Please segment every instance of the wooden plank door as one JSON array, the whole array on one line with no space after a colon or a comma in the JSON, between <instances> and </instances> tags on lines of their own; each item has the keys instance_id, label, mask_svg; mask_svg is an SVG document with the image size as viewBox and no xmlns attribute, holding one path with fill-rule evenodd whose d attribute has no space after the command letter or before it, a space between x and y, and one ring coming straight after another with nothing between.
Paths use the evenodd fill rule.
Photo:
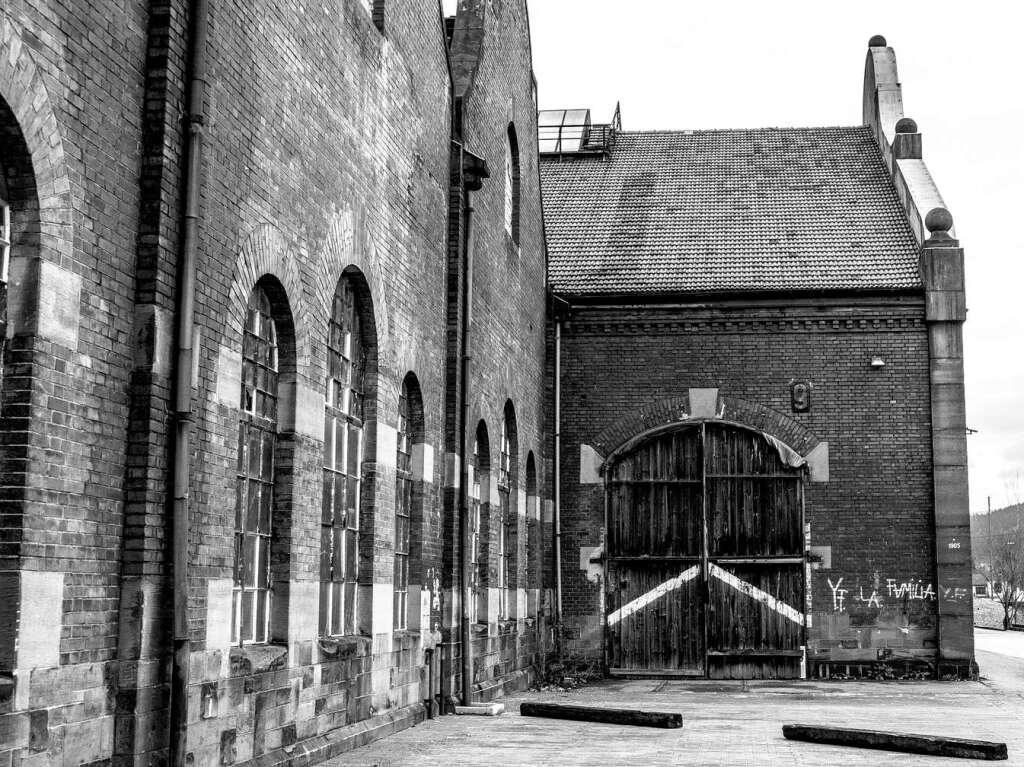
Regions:
<instances>
[{"instance_id":1,"label":"wooden plank door","mask_svg":"<svg viewBox=\"0 0 1024 767\"><path fill-rule=\"evenodd\" d=\"M803 654L805 567L803 528L803 470L786 465L778 449L759 433L729 425L711 422L691 425L653 437L616 462L607 478L606 659L611 672L705 675L720 678L798 677Z\"/></svg>"},{"instance_id":2,"label":"wooden plank door","mask_svg":"<svg viewBox=\"0 0 1024 767\"><path fill-rule=\"evenodd\" d=\"M708 536L707 574L708 578L707 638L708 674L715 678L798 678L804 649L804 607L805 569L803 523L802 470L787 466L777 449L761 435L721 424L707 423L705 429L705 489Z\"/></svg>"},{"instance_id":3,"label":"wooden plank door","mask_svg":"<svg viewBox=\"0 0 1024 767\"><path fill-rule=\"evenodd\" d=\"M617 463L609 477L606 581L607 661L613 671L654 671L687 675L704 675L705 652L703 554L703 457L699 428L688 428L651 440Z\"/></svg>"}]
</instances>

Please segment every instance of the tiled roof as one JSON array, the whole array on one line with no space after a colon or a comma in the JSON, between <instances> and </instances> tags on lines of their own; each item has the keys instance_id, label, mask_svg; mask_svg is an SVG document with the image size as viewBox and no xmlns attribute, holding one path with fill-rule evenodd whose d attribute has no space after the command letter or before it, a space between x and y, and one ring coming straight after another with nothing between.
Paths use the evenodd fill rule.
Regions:
<instances>
[{"instance_id":1,"label":"tiled roof","mask_svg":"<svg viewBox=\"0 0 1024 767\"><path fill-rule=\"evenodd\" d=\"M918 249L871 131L864 127L650 132L620 132L609 155L544 156L541 165L551 287L557 292L577 295L619 293L688 293L919 288Z\"/></svg>"}]
</instances>

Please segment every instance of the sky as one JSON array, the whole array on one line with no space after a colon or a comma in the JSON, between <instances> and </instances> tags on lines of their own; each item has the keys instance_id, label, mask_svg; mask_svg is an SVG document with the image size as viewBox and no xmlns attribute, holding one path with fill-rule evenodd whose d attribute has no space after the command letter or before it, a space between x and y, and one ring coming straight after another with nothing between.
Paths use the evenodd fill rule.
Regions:
<instances>
[{"instance_id":1,"label":"sky","mask_svg":"<svg viewBox=\"0 0 1024 767\"><path fill-rule=\"evenodd\" d=\"M664 0L624 3L607 0L531 0L529 9L540 109L590 108L594 122L608 122L620 101L624 130L860 125L864 63L869 37L881 33L896 53L906 115L915 119L923 135L924 158L953 216L966 259L968 320L964 327L967 412L970 480L971 511L983 511L990 496L993 509L1024 500L1024 312L1017 307L1024 303L1024 227L1019 234L1012 224L1024 215L1024 50L1019 34L1024 25L1024 8L1015 3L984 0L833 3L813 2L687 2Z\"/></svg>"}]
</instances>

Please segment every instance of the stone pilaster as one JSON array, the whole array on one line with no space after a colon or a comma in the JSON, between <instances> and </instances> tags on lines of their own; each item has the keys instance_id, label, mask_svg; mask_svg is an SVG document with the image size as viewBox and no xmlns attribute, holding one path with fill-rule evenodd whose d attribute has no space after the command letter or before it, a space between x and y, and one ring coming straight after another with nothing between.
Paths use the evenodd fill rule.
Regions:
<instances>
[{"instance_id":1,"label":"stone pilaster","mask_svg":"<svg viewBox=\"0 0 1024 767\"><path fill-rule=\"evenodd\" d=\"M932 437L938 614L939 676L969 674L974 663L971 548L970 539L962 327L966 318L963 251L949 233L952 227L952 216L943 208L935 208L927 214L925 224L930 233L921 249L920 268L926 299L926 320L929 336Z\"/></svg>"}]
</instances>

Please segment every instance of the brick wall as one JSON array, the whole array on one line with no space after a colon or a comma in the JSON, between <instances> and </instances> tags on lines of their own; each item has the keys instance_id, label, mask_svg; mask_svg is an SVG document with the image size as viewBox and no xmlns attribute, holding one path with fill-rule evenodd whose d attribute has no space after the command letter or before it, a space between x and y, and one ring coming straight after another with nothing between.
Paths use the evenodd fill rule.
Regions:
<instances>
[{"instance_id":1,"label":"brick wall","mask_svg":"<svg viewBox=\"0 0 1024 767\"><path fill-rule=\"evenodd\" d=\"M539 552L526 550L537 523L527 516L526 465L531 452L543 482L545 425L543 418L544 312L545 263L537 155L536 111L526 3L521 0L504 0L495 3L461 2L452 37L451 55L458 105L457 136L467 151L486 160L490 175L481 190L471 193L473 245L471 372L467 386L469 401L467 423L470 436L466 450L472 450L472 434L482 420L488 432L491 487L496 487L502 418L514 412L515 434L510 503L516 517L516 587L509 592L512 620L501 620L493 608L487 626L478 627L474 647L474 685L484 699L491 697L506 686L526 683L538 658L542 630L538 618L540 584L536 575L528 582L528 560ZM505 198L506 144L510 125L514 126L518 143L520 176L518 244L506 229ZM485 586L490 585L490 599L496 599L499 515L494 490L482 540L487 541ZM457 324L449 323L450 332L458 332ZM455 508L455 494L448 501Z\"/></svg>"},{"instance_id":2,"label":"brick wall","mask_svg":"<svg viewBox=\"0 0 1024 767\"><path fill-rule=\"evenodd\" d=\"M580 549L602 546L604 502L600 484L580 484L580 446L595 445L610 426L664 398L685 395L689 388L717 388L721 396L739 398L777 411L793 423L793 434L803 429L829 445L829 481L806 483L806 516L813 550L831 560L815 568L810 582L812 626L807 633L811 661L861 662L934 657L936 600L927 335L921 298L908 297L858 301L727 303L680 309L574 307L562 333L562 504L564 607L568 630L567 655L600 656L603 639L598 599L600 585L586 578L580 562ZM791 413L790 384L797 379L813 383L811 410L806 413ZM870 365L876 355L885 361L884 368Z\"/></svg>"},{"instance_id":3,"label":"brick wall","mask_svg":"<svg viewBox=\"0 0 1024 767\"><path fill-rule=\"evenodd\" d=\"M445 245L450 102L441 17L430 4L397 1L384 4L383 34L362 1L348 0L284 15L246 3L222 3L213 8L206 179L198 304L201 335L196 437L200 457L192 490L196 521L190 606L193 647L188 750L197 764L243 763L251 759L287 760L294 745L321 759L353 745L369 731L384 732L422 719L426 652L434 646L429 619L420 629L420 588L426 585L441 541L437 509L440 465L431 461L421 479L422 550L428 555L413 572L415 631L393 633L392 616L396 431L400 383L411 370L421 385L424 426L420 451L440 452L444 388ZM282 543L287 540L287 606L282 582L274 596L277 633L287 641L261 648L231 649L226 627L230 618L239 386L237 375L245 301L263 274L273 275L287 304L281 310L294 328L293 391L279 418L286 445L276 499ZM345 267L354 267L371 368L377 372L367 391L359 567L359 635L317 642L317 632L327 321L335 288ZM203 708L204 689L213 703Z\"/></svg>"},{"instance_id":4,"label":"brick wall","mask_svg":"<svg viewBox=\"0 0 1024 767\"><path fill-rule=\"evenodd\" d=\"M211 4L196 304L196 366L190 497L186 759L197 765L285 762L299 746L315 761L422 719L427 677L459 651L437 643L456 626L455 592L443 565L458 556L458 538L444 534L455 508L441 506L448 416L452 409L451 296L449 241L462 230L461 211L450 221L452 82L438 7L412 0L340 0L287 15L268 4L230 1ZM0 611L10 630L0 632L0 762L160 764L167 755L170 636L170 491L173 353L180 235L188 14L187 0L91 5L14 1L0 12L0 128L5 138L5 174L20 190L4 364L0 563ZM524 2L489 3L486 19L487 53L474 62L473 88L461 88L460 139L489 162L497 178L473 197L478 232L471 421L486 420L496 454L503 410L510 402L517 422L512 506L517 510L519 551L513 621L494 623L480 639L478 687L489 696L528 679L537 648L537 591L525 577L541 543L529 521L525 466L531 453L542 485L543 255L532 77ZM336 285L345 269L357 285L373 378L367 392L359 564L358 635L317 639L327 322ZM269 288L281 334L282 404L278 424L271 644L233 648L231 618L242 336L246 303L257 282ZM412 449L415 500L408 632L392 631L398 391L408 373L415 374L423 416ZM522 173L519 244L504 235L503 164L508 123L518 130ZM96 13L112 20L108 32L95 30Z\"/></svg>"},{"instance_id":5,"label":"brick wall","mask_svg":"<svg viewBox=\"0 0 1024 767\"><path fill-rule=\"evenodd\" d=\"M45 764L94 762L110 758L112 751L121 566L126 443L132 346L134 267L139 201L140 133L143 114L146 2L32 3L13 0L0 9L0 108L5 175L14 175L16 229L8 298L8 343L5 348L0 457L3 512L0 518L0 622L17 630L3 635L0 657L0 763ZM97 27L97 15L110 21Z\"/></svg>"}]
</instances>

